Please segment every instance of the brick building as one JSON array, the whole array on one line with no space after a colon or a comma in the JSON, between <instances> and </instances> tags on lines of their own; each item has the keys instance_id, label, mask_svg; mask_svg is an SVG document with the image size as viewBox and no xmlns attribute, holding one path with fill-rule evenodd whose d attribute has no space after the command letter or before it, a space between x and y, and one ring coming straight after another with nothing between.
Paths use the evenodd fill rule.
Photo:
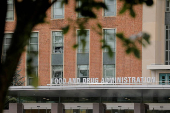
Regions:
<instances>
[{"instance_id":1,"label":"brick building","mask_svg":"<svg viewBox=\"0 0 170 113\"><path fill-rule=\"evenodd\" d=\"M25 113L32 112L56 113L61 112L62 105L65 104L65 113L102 113L101 109L105 110L107 108L106 113L117 113L119 112L124 113L128 112L133 113L144 113L148 106L143 103L149 103L150 108L149 109L154 109L157 104L150 104L151 103L161 103L160 98L165 98L162 105L158 105L166 107L170 104L164 104L170 102L167 95L162 95L165 97L154 96L155 90L159 89L156 94L160 94L163 82L160 83L161 85L157 86L158 83L154 83L155 86L148 87L146 84L135 85L140 82L143 76L147 81L151 77L155 77L157 81L170 81L158 77L167 77L170 69L168 65L164 65L170 60L165 61L165 56L159 53L165 51L163 40L165 40L159 36L165 36L163 32L165 31L164 25L166 16L164 15L169 13L164 11L165 1L161 0L155 0L154 6L150 8L142 5L135 6L135 10L138 15L134 18L130 17L129 12L122 15L118 14L123 4L120 0L106 0L104 1L109 8L109 10L100 9L96 13L98 17L97 20L93 19L88 22L85 26L86 32L86 36L79 36L79 29L75 21L77 18L84 19L82 15L75 12L74 9L75 5L82 5L79 3L75 3L75 1L70 1L68 5L60 5L61 1L56 2L52 7L48 9L47 14L46 23L36 26L32 32L31 38L25 52L22 55L20 67L22 76L25 76L25 83L23 87L11 87L9 94L20 99L18 103L23 103ZM142 45L137 45L141 51L142 55L140 59L135 58L132 54L128 55L125 53L125 49L120 40L116 38L115 33L123 32L128 37L134 34L137 34L142 31L146 31L150 33L152 38L155 39L148 50L143 48ZM10 39L16 23L16 18L12 0L8 0L8 5L7 22L5 30L4 55ZM27 77L27 68L28 64L26 59L30 57L30 53L37 53L37 56L33 56L33 60L32 64L34 67L34 71L39 79L39 89L37 91L30 86L34 77ZM78 85L73 84L71 85L55 84L60 78L65 79L67 83L70 78L81 78ZM109 45L110 43L113 53L113 57L109 58L107 49L101 49L102 44L100 41L104 38ZM105 84L101 84L102 78L111 78L120 78L121 83ZM99 84L87 84L82 85L85 79L82 78L86 78L86 84L88 79L89 78L98 78ZM97 23L101 23L103 29L98 31L104 33L104 35L100 35L92 28L96 27ZM62 28L69 24L74 27L66 34L62 34ZM155 63L163 64L158 66L164 66L164 68L157 68L155 73L155 68L151 63ZM80 42L83 39L87 40L84 52ZM15 106L19 106L23 109L22 104L10 104L11 108ZM78 48L74 50L73 45L77 43L80 44ZM127 78L129 85L123 83ZM148 94L144 94L149 90L151 90ZM135 82L139 78L140 78L139 82ZM162 44L160 48L159 41ZM9 108L9 113L13 113L10 110ZM164 76L159 74L164 73ZM159 18L161 14L162 18ZM162 26L159 29L158 26ZM161 109L157 108L155 109L159 110Z\"/></svg>"}]
</instances>

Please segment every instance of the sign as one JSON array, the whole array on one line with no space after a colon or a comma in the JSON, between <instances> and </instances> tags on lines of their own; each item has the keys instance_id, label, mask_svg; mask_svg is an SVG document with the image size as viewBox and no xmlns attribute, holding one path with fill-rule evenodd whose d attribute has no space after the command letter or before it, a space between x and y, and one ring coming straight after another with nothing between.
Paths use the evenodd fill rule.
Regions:
<instances>
[{"instance_id":1,"label":"sign","mask_svg":"<svg viewBox=\"0 0 170 113\"><path fill-rule=\"evenodd\" d=\"M83 84L98 83L104 83L102 84L107 83L154 83L156 82L155 79L156 81L155 77L115 77L111 78L102 78L100 82L99 79L100 78L83 78L83 79L82 83L80 80L80 78L68 78L68 82L66 79L67 78L53 78L53 80L52 80L54 84L76 84L83 83Z\"/></svg>"}]
</instances>

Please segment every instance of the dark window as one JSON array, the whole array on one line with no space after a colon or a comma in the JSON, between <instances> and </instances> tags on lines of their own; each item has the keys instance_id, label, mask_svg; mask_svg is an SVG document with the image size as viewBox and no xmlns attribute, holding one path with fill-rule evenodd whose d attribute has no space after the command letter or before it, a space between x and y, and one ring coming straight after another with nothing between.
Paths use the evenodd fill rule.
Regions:
<instances>
[{"instance_id":1,"label":"dark window","mask_svg":"<svg viewBox=\"0 0 170 113\"><path fill-rule=\"evenodd\" d=\"M51 33L53 34L53 48L52 53L63 53L63 35L62 31L58 31L60 32L55 32Z\"/></svg>"},{"instance_id":2,"label":"dark window","mask_svg":"<svg viewBox=\"0 0 170 113\"><path fill-rule=\"evenodd\" d=\"M63 78L63 66L52 66L52 84L56 83L55 82L55 79Z\"/></svg>"},{"instance_id":3,"label":"dark window","mask_svg":"<svg viewBox=\"0 0 170 113\"><path fill-rule=\"evenodd\" d=\"M166 31L165 44L165 65L170 65L170 26L168 25L166 25Z\"/></svg>"},{"instance_id":4,"label":"dark window","mask_svg":"<svg viewBox=\"0 0 170 113\"><path fill-rule=\"evenodd\" d=\"M78 65L78 76L76 77L80 78L80 82L83 82L83 78L89 78L89 66L87 65Z\"/></svg>"},{"instance_id":5,"label":"dark window","mask_svg":"<svg viewBox=\"0 0 170 113\"><path fill-rule=\"evenodd\" d=\"M28 83L26 84L31 85L33 84L33 81L34 77L38 77L38 34L37 32L33 32L30 37L30 39L27 46L27 81ZM30 61L31 59L31 63Z\"/></svg>"}]
</instances>

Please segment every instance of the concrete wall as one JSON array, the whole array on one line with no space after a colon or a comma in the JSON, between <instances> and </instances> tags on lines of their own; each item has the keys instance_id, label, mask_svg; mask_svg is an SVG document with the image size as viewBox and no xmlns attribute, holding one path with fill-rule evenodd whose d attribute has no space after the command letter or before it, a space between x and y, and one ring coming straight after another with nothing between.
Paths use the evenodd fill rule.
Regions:
<instances>
[{"instance_id":1,"label":"concrete wall","mask_svg":"<svg viewBox=\"0 0 170 113\"><path fill-rule=\"evenodd\" d=\"M154 0L154 5L151 7L149 7L145 5L143 5L143 26L142 30L145 32L149 33L151 37L151 45L150 45L146 48L143 47L142 50L142 76L144 77L151 76L151 71L149 70L147 70L147 65L156 64L164 64L165 48L164 44L165 36L165 0Z\"/></svg>"}]
</instances>

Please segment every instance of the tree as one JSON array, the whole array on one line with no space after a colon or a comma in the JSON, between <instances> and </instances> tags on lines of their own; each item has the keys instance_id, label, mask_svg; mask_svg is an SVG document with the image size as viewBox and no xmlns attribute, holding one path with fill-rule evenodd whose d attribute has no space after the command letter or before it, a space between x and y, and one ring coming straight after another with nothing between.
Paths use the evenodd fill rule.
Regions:
<instances>
[{"instance_id":1,"label":"tree","mask_svg":"<svg viewBox=\"0 0 170 113\"><path fill-rule=\"evenodd\" d=\"M11 43L9 48L7 51L5 61L0 63L0 113L2 113L3 107L5 100L6 94L7 96L8 87L10 86L13 79L13 76L15 72L22 53L24 51L28 41L29 40L32 29L37 25L45 22L46 12L49 7L57 0L53 0L53 2L49 2L52 0L14 0L15 2L15 8L17 20L16 26L13 34ZM81 21L77 20L77 24L81 30L80 34L83 35L84 24L87 23L90 18L97 18L97 17L93 11L93 9L97 9L97 10L101 8L107 9L106 5L101 1L89 0L75 0L76 2L81 1L82 5L79 7L75 7L75 11L81 13L82 16L89 17L83 21ZM0 9L1 14L0 23L0 55L2 59L2 49L4 37L4 33L6 17L7 7L7 0L1 0ZM127 10L129 11L131 16L135 18L135 13L133 9L134 5L146 3L149 6L153 4L153 0L120 0L125 3L124 4L122 9L119 13L123 13ZM126 52L131 53L129 52L133 52L138 58L139 56L139 51L135 45L136 42L126 38L123 34L117 34L117 35L125 44L127 48ZM69 25L62 29L66 34L70 27ZM148 36L144 34L144 38L147 43L149 42L149 38ZM70 0L63 0L63 3L68 4ZM137 41L142 44L145 44L140 40L142 39L138 39ZM103 47L104 48L108 48L109 50L109 45L108 47L105 43ZM98 24L98 27L101 28L101 24ZM85 45L85 41L82 41L83 45ZM74 45L75 48L79 45ZM104 39L103 42L104 43Z\"/></svg>"}]
</instances>

